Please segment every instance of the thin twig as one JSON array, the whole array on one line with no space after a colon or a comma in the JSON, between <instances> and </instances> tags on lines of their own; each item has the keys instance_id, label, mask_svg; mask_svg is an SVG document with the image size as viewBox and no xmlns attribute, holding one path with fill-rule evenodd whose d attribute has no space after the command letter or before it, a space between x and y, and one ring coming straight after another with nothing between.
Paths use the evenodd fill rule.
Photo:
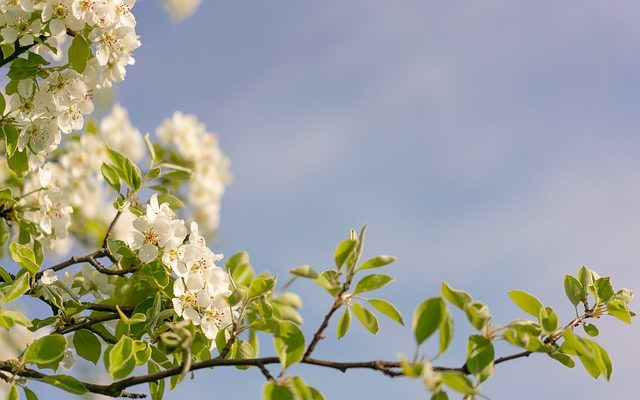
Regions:
<instances>
[{"instance_id":1,"label":"thin twig","mask_svg":"<svg viewBox=\"0 0 640 400\"><path fill-rule=\"evenodd\" d=\"M118 210L115 216L111 222L105 234L104 238L102 242L102 246L103 248L107 248L107 243L110 238L117 223L122 214L122 211Z\"/></svg>"},{"instance_id":2,"label":"thin twig","mask_svg":"<svg viewBox=\"0 0 640 400\"><path fill-rule=\"evenodd\" d=\"M80 322L60 327L55 330L54 333L65 334L76 331L81 329L85 329L95 324L108 321L115 320L119 319L121 317L117 314L110 314L103 316L92 318L88 318Z\"/></svg>"}]
</instances>

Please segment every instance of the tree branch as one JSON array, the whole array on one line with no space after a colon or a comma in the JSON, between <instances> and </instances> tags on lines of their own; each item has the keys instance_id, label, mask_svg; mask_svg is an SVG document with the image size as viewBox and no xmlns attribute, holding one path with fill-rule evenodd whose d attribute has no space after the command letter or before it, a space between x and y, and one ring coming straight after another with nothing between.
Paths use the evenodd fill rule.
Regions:
<instances>
[{"instance_id":1,"label":"tree branch","mask_svg":"<svg viewBox=\"0 0 640 400\"><path fill-rule=\"evenodd\" d=\"M122 211L118 210L115 216L111 222L105 234L104 238L102 242L102 246L103 248L107 248L107 243L110 238L117 223L122 214Z\"/></svg>"},{"instance_id":2,"label":"tree branch","mask_svg":"<svg viewBox=\"0 0 640 400\"><path fill-rule=\"evenodd\" d=\"M13 53L9 56L5 58L0 56L0 68L10 63L16 59L21 55L39 43L37 41L30 45L20 46L17 40L15 44L15 49ZM49 37L42 35L37 38L41 41L44 41Z\"/></svg>"}]
</instances>

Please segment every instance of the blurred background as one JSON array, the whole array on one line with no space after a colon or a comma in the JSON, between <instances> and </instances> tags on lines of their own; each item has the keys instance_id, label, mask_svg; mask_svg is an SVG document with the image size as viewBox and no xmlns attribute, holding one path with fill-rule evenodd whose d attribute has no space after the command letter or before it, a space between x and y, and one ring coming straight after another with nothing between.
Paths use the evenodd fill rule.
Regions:
<instances>
[{"instance_id":1,"label":"blurred background","mask_svg":"<svg viewBox=\"0 0 640 400\"><path fill-rule=\"evenodd\" d=\"M495 323L526 317L508 300L507 291L515 288L531 292L569 321L574 310L563 294L563 276L585 265L613 278L614 285L638 290L640 247L640 112L640 3L634 1L466 2L355 0L304 2L274 0L258 2L205 1L193 17L176 25L155 1L140 1L135 10L143 44L117 98L129 110L133 124L149 132L176 110L195 114L219 135L223 151L231 158L234 180L223 200L221 229L213 250L227 254L249 250L255 268L285 275L288 269L305 262L319 269L331 265L333 249L351 227L369 226L365 255L394 254L399 260L389 271L398 281L379 292L398 306L408 322L417 303L438 294L442 279L489 304ZM496 367L496 376L482 388L490 399L584 398L636 399L640 329L607 319L597 322L603 332L599 338L615 362L612 382L591 379L580 364L570 370L540 354ZM420 382L389 378L367 371L340 372L307 367L293 369L330 399L428 399ZM412 330L381 318L381 332L374 338L355 322L349 336L336 343L333 323L314 356L338 360L395 359L398 353L413 354ZM166 399L203 398L259 399L264 378L258 371L221 370L200 372L167 395ZM332 301L319 287L299 281L294 288L304 297L305 334L312 335ZM442 364L457 366L463 364L469 323L456 312L456 340ZM518 350L499 346L499 356ZM264 343L262 354L270 353L270 343Z\"/></svg>"}]
</instances>

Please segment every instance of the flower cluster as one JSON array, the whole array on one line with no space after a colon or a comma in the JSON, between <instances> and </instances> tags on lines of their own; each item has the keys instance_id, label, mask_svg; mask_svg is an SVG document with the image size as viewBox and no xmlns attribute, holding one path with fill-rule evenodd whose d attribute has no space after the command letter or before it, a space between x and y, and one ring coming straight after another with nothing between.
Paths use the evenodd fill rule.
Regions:
<instances>
[{"instance_id":1,"label":"flower cluster","mask_svg":"<svg viewBox=\"0 0 640 400\"><path fill-rule=\"evenodd\" d=\"M111 86L113 82L123 81L126 72L125 67L134 63L132 52L141 45L135 30L136 21L131 11L136 0L15 0L0 2L0 33L4 56L8 57L7 49L22 53L11 65L9 76L12 80L7 86L6 93L10 96L6 112L20 130L18 144L19 151L29 148L31 169L35 169L44 162L44 156L57 148L61 140L61 134L81 129L84 124L84 115L92 113L94 109L92 98L94 90ZM73 68L53 66L42 56L52 59L59 58L64 53L64 43L69 36L74 37L68 61ZM84 54L76 66L71 58L72 54Z\"/></svg>"},{"instance_id":2,"label":"flower cluster","mask_svg":"<svg viewBox=\"0 0 640 400\"><path fill-rule=\"evenodd\" d=\"M177 276L173 286L174 298L172 299L175 312L181 317L201 326L204 333L208 338L214 340L217 332L230 324L233 311L223 298L230 294L230 280L227 273L215 264L223 255L214 254L206 245L206 241L199 233L197 223L192 221L188 235L184 221L177 218L166 202L160 205L155 194L147 205L146 214L135 219L133 223L134 230L130 231L127 240L130 247L138 252L138 256L143 263L148 263L158 259Z\"/></svg>"},{"instance_id":3,"label":"flower cluster","mask_svg":"<svg viewBox=\"0 0 640 400\"><path fill-rule=\"evenodd\" d=\"M102 120L98 133L89 133L74 137L64 142L61 153L57 161L48 162L38 169L37 180L32 174L25 184L24 193L33 192L24 199L32 209L40 209L39 213L29 212L24 217L39 224L44 234L43 238L48 248L53 249L58 253L66 253L71 242L61 240L67 238L67 231L71 224L70 214L74 209L79 211L84 218L101 220L107 223L112 219L112 215L103 211L112 209L111 204L104 201L106 197L104 180L101 173L101 165L107 158L106 151L108 146L129 156L136 162L143 157L144 145L141 133L131 125L126 110L116 104L111 113ZM124 140L125 134L128 140Z\"/></svg>"},{"instance_id":4,"label":"flower cluster","mask_svg":"<svg viewBox=\"0 0 640 400\"><path fill-rule=\"evenodd\" d=\"M188 199L194 210L194 219L198 220L205 230L210 232L216 230L219 224L220 202L226 187L230 182L229 161L222 152L219 146L217 136L207 130L206 126L193 115L186 115L177 111L172 117L166 120L157 128L156 133L158 140L165 145L173 147L181 159L186 162L193 172L193 178L189 184Z\"/></svg>"}]
</instances>

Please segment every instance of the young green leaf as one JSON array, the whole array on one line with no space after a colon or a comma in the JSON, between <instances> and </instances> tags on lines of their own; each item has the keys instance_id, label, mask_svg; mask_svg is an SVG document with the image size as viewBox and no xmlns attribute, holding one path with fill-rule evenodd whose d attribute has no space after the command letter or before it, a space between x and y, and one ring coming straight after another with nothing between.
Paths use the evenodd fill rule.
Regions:
<instances>
[{"instance_id":1,"label":"young green leaf","mask_svg":"<svg viewBox=\"0 0 640 400\"><path fill-rule=\"evenodd\" d=\"M443 300L439 297L426 300L417 307L414 313L412 327L417 344L420 345L434 333L439 327L445 312L445 305Z\"/></svg>"},{"instance_id":2,"label":"young green leaf","mask_svg":"<svg viewBox=\"0 0 640 400\"><path fill-rule=\"evenodd\" d=\"M573 368L575 365L575 363L571 357L563 353L559 352L553 352L547 354L552 358L556 360L565 366L569 368Z\"/></svg>"},{"instance_id":3,"label":"young green leaf","mask_svg":"<svg viewBox=\"0 0 640 400\"><path fill-rule=\"evenodd\" d=\"M539 320L544 332L549 333L555 331L558 325L558 318L555 312L549 307L541 307L539 314Z\"/></svg>"},{"instance_id":4,"label":"young green leaf","mask_svg":"<svg viewBox=\"0 0 640 400\"><path fill-rule=\"evenodd\" d=\"M0 290L0 303L9 303L17 299L25 293L29 288L29 274L23 273L17 277L14 281L1 287Z\"/></svg>"},{"instance_id":5,"label":"young green leaf","mask_svg":"<svg viewBox=\"0 0 640 400\"><path fill-rule=\"evenodd\" d=\"M290 389L287 386L279 384L279 383L273 380L268 380L263 389L263 396L264 400L294 400L294 396Z\"/></svg>"},{"instance_id":6,"label":"young green leaf","mask_svg":"<svg viewBox=\"0 0 640 400\"><path fill-rule=\"evenodd\" d=\"M490 312L488 307L484 303L477 301L473 301L465 305L464 311L469 321L476 329L481 330L488 323L491 318Z\"/></svg>"},{"instance_id":7,"label":"young green leaf","mask_svg":"<svg viewBox=\"0 0 640 400\"><path fill-rule=\"evenodd\" d=\"M494 361L494 347L490 340L483 336L479 335L471 335L468 340L467 353L467 359L466 364L467 368L472 374L476 375L480 373Z\"/></svg>"},{"instance_id":8,"label":"young green leaf","mask_svg":"<svg viewBox=\"0 0 640 400\"><path fill-rule=\"evenodd\" d=\"M70 66L79 73L82 74L86 68L87 63L92 56L91 52L90 45L85 38L81 35L77 34L74 38L69 48L68 53L68 58Z\"/></svg>"},{"instance_id":9,"label":"young green leaf","mask_svg":"<svg viewBox=\"0 0 640 400\"><path fill-rule=\"evenodd\" d=\"M598 297L599 302L606 302L611 299L614 295L614 290L609 277L601 278L595 280L594 285L596 293L597 299Z\"/></svg>"},{"instance_id":10,"label":"young green leaf","mask_svg":"<svg viewBox=\"0 0 640 400\"><path fill-rule=\"evenodd\" d=\"M367 260L363 263L357 268L359 270L377 268L393 263L396 259L395 257L387 255L381 255L383 256L378 256Z\"/></svg>"},{"instance_id":11,"label":"young green leaf","mask_svg":"<svg viewBox=\"0 0 640 400\"><path fill-rule=\"evenodd\" d=\"M617 299L613 299L607 302L607 310L610 315L615 317L628 324L631 324L631 316L630 312L627 307L626 303L621 300Z\"/></svg>"},{"instance_id":12,"label":"young green leaf","mask_svg":"<svg viewBox=\"0 0 640 400\"><path fill-rule=\"evenodd\" d=\"M339 320L336 328L337 334L337 338L340 339L345 336L348 331L350 327L351 321L351 312L349 307L345 306L345 310L343 314Z\"/></svg>"},{"instance_id":13,"label":"young green leaf","mask_svg":"<svg viewBox=\"0 0 640 400\"><path fill-rule=\"evenodd\" d=\"M375 290L381 288L385 286L395 280L390 276L382 274L372 274L364 277L357 283L354 292L354 294Z\"/></svg>"},{"instance_id":14,"label":"young green leaf","mask_svg":"<svg viewBox=\"0 0 640 400\"><path fill-rule=\"evenodd\" d=\"M381 299L369 299L368 302L377 310L399 324L404 325L404 322L401 314L395 306L389 302L385 300Z\"/></svg>"},{"instance_id":15,"label":"young green leaf","mask_svg":"<svg viewBox=\"0 0 640 400\"><path fill-rule=\"evenodd\" d=\"M119 193L121 188L120 179L116 170L110 165L104 162L101 167L101 173L105 180L115 191Z\"/></svg>"},{"instance_id":16,"label":"young green leaf","mask_svg":"<svg viewBox=\"0 0 640 400\"><path fill-rule=\"evenodd\" d=\"M573 305L576 306L585 299L586 295L586 291L578 279L570 275L566 275L564 281L564 286L565 292L568 298Z\"/></svg>"},{"instance_id":17,"label":"young green leaf","mask_svg":"<svg viewBox=\"0 0 640 400\"><path fill-rule=\"evenodd\" d=\"M302 360L305 349L304 336L300 328L293 323L288 321L282 321L278 323L274 332L274 346L282 364L285 368Z\"/></svg>"},{"instance_id":18,"label":"young green leaf","mask_svg":"<svg viewBox=\"0 0 640 400\"><path fill-rule=\"evenodd\" d=\"M594 337L598 336L599 332L598 328L594 325L593 324L585 323L583 326L584 330L589 336Z\"/></svg>"},{"instance_id":19,"label":"young green leaf","mask_svg":"<svg viewBox=\"0 0 640 400\"><path fill-rule=\"evenodd\" d=\"M26 364L32 363L42 367L56 366L62 359L67 346L66 338L62 335L58 334L50 334L35 341L28 346L23 356L23 362Z\"/></svg>"},{"instance_id":20,"label":"young green leaf","mask_svg":"<svg viewBox=\"0 0 640 400\"><path fill-rule=\"evenodd\" d=\"M441 323L439 327L439 338L440 340L439 353L443 353L447 350L451 343L453 339L454 329L454 324L453 319L448 309L445 306L445 312L442 319Z\"/></svg>"},{"instance_id":21,"label":"young green leaf","mask_svg":"<svg viewBox=\"0 0 640 400\"><path fill-rule=\"evenodd\" d=\"M372 334L376 334L378 330L378 321L375 315L366 308L357 303L352 304L353 311L360 323Z\"/></svg>"},{"instance_id":22,"label":"young green leaf","mask_svg":"<svg viewBox=\"0 0 640 400\"><path fill-rule=\"evenodd\" d=\"M291 269L288 271L292 274L296 276L312 279L316 279L318 276L318 274L311 266L307 265L303 265Z\"/></svg>"},{"instance_id":23,"label":"young green leaf","mask_svg":"<svg viewBox=\"0 0 640 400\"><path fill-rule=\"evenodd\" d=\"M469 394L473 394L475 390L471 381L465 376L461 373L452 371L446 371L441 374L441 379L443 384L460 393L465 395Z\"/></svg>"},{"instance_id":24,"label":"young green leaf","mask_svg":"<svg viewBox=\"0 0 640 400\"><path fill-rule=\"evenodd\" d=\"M37 396L32 390L25 386L22 387L26 398L26 400L38 400L38 398Z\"/></svg>"},{"instance_id":25,"label":"young green leaf","mask_svg":"<svg viewBox=\"0 0 640 400\"><path fill-rule=\"evenodd\" d=\"M508 292L509 295L513 302L520 308L527 313L537 318L539 317L540 310L544 305L535 297L525 292L517 290L513 290Z\"/></svg>"},{"instance_id":26,"label":"young green leaf","mask_svg":"<svg viewBox=\"0 0 640 400\"><path fill-rule=\"evenodd\" d=\"M109 348L105 353L105 362L108 371L111 376L117 379L121 379L129 375L134 369L136 364L134 356L134 349L133 340L124 334L117 343Z\"/></svg>"},{"instance_id":27,"label":"young green leaf","mask_svg":"<svg viewBox=\"0 0 640 400\"><path fill-rule=\"evenodd\" d=\"M358 241L349 239L341 242L337 247L334 253L334 259L336 267L339 269L343 266L344 262L354 249Z\"/></svg>"},{"instance_id":28,"label":"young green leaf","mask_svg":"<svg viewBox=\"0 0 640 400\"><path fill-rule=\"evenodd\" d=\"M94 333L85 329L82 329L74 333L73 341L74 347L79 356L95 364L96 365L100 358L101 352L101 343Z\"/></svg>"},{"instance_id":29,"label":"young green leaf","mask_svg":"<svg viewBox=\"0 0 640 400\"><path fill-rule=\"evenodd\" d=\"M442 296L455 306L463 310L472 300L471 296L467 292L451 288L446 282L443 282L441 286L441 292Z\"/></svg>"},{"instance_id":30,"label":"young green leaf","mask_svg":"<svg viewBox=\"0 0 640 400\"><path fill-rule=\"evenodd\" d=\"M58 388L74 394L84 394L88 392L87 388L78 380L68 375L50 375L42 379L42 381Z\"/></svg>"}]
</instances>

